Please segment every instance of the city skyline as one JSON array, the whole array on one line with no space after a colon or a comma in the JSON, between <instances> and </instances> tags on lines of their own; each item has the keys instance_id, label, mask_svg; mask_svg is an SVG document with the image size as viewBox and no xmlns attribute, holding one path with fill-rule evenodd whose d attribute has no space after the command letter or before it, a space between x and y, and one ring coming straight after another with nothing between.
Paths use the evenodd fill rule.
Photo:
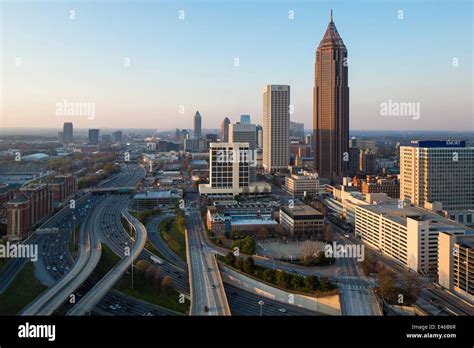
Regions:
<instances>
[{"instance_id":1,"label":"city skyline","mask_svg":"<svg viewBox=\"0 0 474 348\"><path fill-rule=\"evenodd\" d=\"M118 4L107 10L118 17L110 16L108 27L91 42L87 42L87 34L101 26L105 5L94 3L74 5L74 19L70 18L71 7L64 4L28 5L28 12L20 11L22 4L4 3L2 16L8 30L15 31L15 41L6 35L2 51L3 90L2 127L60 128L64 122L73 122L77 128L103 128L112 124L120 129L137 127L164 129L185 128L192 129L192 118L196 110L201 110L204 128L218 128L224 117L229 116L234 121L242 114L250 114L257 125L262 123L260 90L264 85L281 83L291 85L294 110L290 120L304 123L306 129L310 129L312 110L312 68L317 45L325 30L330 7L334 7L334 18L350 52L351 130L441 130L463 130L472 126L472 81L467 77L471 68L472 49L461 43L471 41L468 16L470 5L462 3L452 8L443 3L434 4L428 13L418 4L355 6L347 2L310 4L306 2L277 4L268 10L268 16L260 18L245 4L235 9L235 4L217 4L211 1L198 8L192 4L175 5L159 2L163 12L153 11L155 4L141 4L125 11L130 4ZM94 117L82 116L69 117L55 113L57 104L64 101L94 103ZM419 115L392 116L384 114L383 105L392 106L397 103L418 103ZM265 24L279 29L281 44L287 50L282 54L275 45L275 38L254 36ZM46 36L45 31L51 35L46 38L48 49L35 45L24 46L21 40L39 35ZM139 18L149 20L161 18L148 33L141 25L133 26ZM218 34L208 35L227 20L230 28ZM20 12L28 24L21 27L14 21ZM435 75L439 83L430 85L424 77ZM423 40L425 29L433 34L430 41ZM165 38L161 25L167 25L170 38ZM122 39L113 39L110 34L116 31ZM51 32L52 26L59 26L59 34ZM192 59L188 59L191 47L196 53ZM125 28L117 27L124 21L131 24ZM149 45L153 38L159 43L154 47ZM61 45L71 50L54 50ZM193 42L198 34L203 40ZM265 8L263 3L256 3L257 7ZM132 37L141 37L136 43ZM287 69L274 69L283 65ZM231 24L240 24L236 29Z\"/></svg>"}]
</instances>

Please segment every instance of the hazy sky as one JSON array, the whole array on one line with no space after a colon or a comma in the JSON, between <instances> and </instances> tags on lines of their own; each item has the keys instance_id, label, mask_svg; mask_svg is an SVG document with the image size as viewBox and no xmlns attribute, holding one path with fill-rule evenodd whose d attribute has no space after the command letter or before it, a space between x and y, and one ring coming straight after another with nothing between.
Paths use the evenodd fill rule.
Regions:
<instances>
[{"instance_id":1,"label":"hazy sky","mask_svg":"<svg viewBox=\"0 0 474 348\"><path fill-rule=\"evenodd\" d=\"M218 128L225 115L236 121L240 114L251 114L253 122L262 123L262 91L265 84L290 84L294 113L291 118L311 128L312 118L315 50L327 27L330 7L334 9L334 22L349 51L350 129L437 130L474 130L473 95L473 38L471 1L220 1L1 1L1 127L62 127L63 121L71 121L79 128L190 128L196 108L202 115L203 128ZM381 102L419 102L419 116L381 116ZM71 116L58 113L57 104L65 101L94 104L96 113Z\"/></svg>"}]
</instances>

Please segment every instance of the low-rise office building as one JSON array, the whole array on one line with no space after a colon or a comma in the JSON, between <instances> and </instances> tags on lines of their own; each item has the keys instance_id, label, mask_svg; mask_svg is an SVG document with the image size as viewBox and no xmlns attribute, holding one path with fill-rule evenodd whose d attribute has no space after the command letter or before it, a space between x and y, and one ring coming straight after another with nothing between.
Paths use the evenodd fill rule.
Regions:
<instances>
[{"instance_id":1,"label":"low-rise office building","mask_svg":"<svg viewBox=\"0 0 474 348\"><path fill-rule=\"evenodd\" d=\"M179 194L171 190L166 190L164 191L152 191L142 192L135 194L132 200L131 207L133 210L137 210L139 211L143 210L160 209L164 209L175 208L179 203L182 198Z\"/></svg>"},{"instance_id":2,"label":"low-rise office building","mask_svg":"<svg viewBox=\"0 0 474 348\"><path fill-rule=\"evenodd\" d=\"M296 197L304 197L307 195L314 197L319 195L319 176L315 173L303 172L303 174L292 174L285 178L285 187L287 191L291 196Z\"/></svg>"},{"instance_id":3,"label":"low-rise office building","mask_svg":"<svg viewBox=\"0 0 474 348\"><path fill-rule=\"evenodd\" d=\"M317 210L307 205L296 205L292 207L288 206L281 207L279 213L279 218L281 226L289 232L291 236L314 236L322 234L324 223L324 215Z\"/></svg>"},{"instance_id":4,"label":"low-rise office building","mask_svg":"<svg viewBox=\"0 0 474 348\"><path fill-rule=\"evenodd\" d=\"M206 215L206 224L208 229L218 235L224 235L228 238L234 235L242 236L247 235L256 235L263 229L270 234L279 224L275 220L275 212L277 208L275 204L244 203L240 203L233 201L222 202L216 202L215 205L209 206Z\"/></svg>"}]
</instances>

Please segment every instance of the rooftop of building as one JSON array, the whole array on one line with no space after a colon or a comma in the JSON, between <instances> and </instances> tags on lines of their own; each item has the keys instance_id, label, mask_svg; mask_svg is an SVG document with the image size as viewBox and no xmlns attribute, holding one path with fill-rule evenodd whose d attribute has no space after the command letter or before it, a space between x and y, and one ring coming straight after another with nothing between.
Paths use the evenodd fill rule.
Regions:
<instances>
[{"instance_id":1,"label":"rooftop of building","mask_svg":"<svg viewBox=\"0 0 474 348\"><path fill-rule=\"evenodd\" d=\"M426 148L450 148L457 147L457 148L466 146L466 141L464 140L442 140L444 141L438 140L413 140L409 146L413 147Z\"/></svg>"},{"instance_id":2,"label":"rooftop of building","mask_svg":"<svg viewBox=\"0 0 474 348\"><path fill-rule=\"evenodd\" d=\"M464 229L471 230L466 226L461 224L433 212L432 211L411 205L406 204L400 208L398 204L378 204L376 205L372 205L358 206L358 208L365 209L377 214L381 215L390 220L406 227L408 218L414 219L418 221L428 221L430 224L430 231L446 231L456 229Z\"/></svg>"},{"instance_id":3,"label":"rooftop of building","mask_svg":"<svg viewBox=\"0 0 474 348\"><path fill-rule=\"evenodd\" d=\"M180 198L180 196L172 191L170 190L166 190L164 191L153 191L141 192L134 195L133 199L151 199L170 198Z\"/></svg>"},{"instance_id":4,"label":"rooftop of building","mask_svg":"<svg viewBox=\"0 0 474 348\"><path fill-rule=\"evenodd\" d=\"M230 221L231 225L263 225L261 224L270 225L275 225L279 224L274 220L269 218L244 218L240 219L238 218L232 217Z\"/></svg>"},{"instance_id":5,"label":"rooftop of building","mask_svg":"<svg viewBox=\"0 0 474 348\"><path fill-rule=\"evenodd\" d=\"M24 156L22 158L23 161L29 161L44 160L49 158L49 155L44 153L34 153L36 154L32 154Z\"/></svg>"},{"instance_id":6,"label":"rooftop of building","mask_svg":"<svg viewBox=\"0 0 474 348\"><path fill-rule=\"evenodd\" d=\"M463 235L461 236L457 236L457 243L462 246L472 249L474 249L474 235Z\"/></svg>"},{"instance_id":7,"label":"rooftop of building","mask_svg":"<svg viewBox=\"0 0 474 348\"><path fill-rule=\"evenodd\" d=\"M315 217L322 218L323 214L319 211L308 205L303 204L301 205L295 205L292 207L286 206L282 206L280 209L288 215L293 218L311 217Z\"/></svg>"},{"instance_id":8,"label":"rooftop of building","mask_svg":"<svg viewBox=\"0 0 474 348\"><path fill-rule=\"evenodd\" d=\"M207 161L203 159L198 159L200 160L195 160L191 161L190 165L191 164L192 165L208 165L208 162Z\"/></svg>"}]
</instances>

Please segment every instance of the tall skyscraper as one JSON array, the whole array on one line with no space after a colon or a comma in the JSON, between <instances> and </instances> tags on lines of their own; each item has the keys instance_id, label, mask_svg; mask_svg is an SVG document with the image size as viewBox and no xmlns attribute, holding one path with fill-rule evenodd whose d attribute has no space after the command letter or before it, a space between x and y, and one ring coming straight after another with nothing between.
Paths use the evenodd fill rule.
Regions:
<instances>
[{"instance_id":1,"label":"tall skyscraper","mask_svg":"<svg viewBox=\"0 0 474 348\"><path fill-rule=\"evenodd\" d=\"M265 85L263 93L263 164L264 170L268 173L287 169L289 164L289 116L290 94L290 85Z\"/></svg>"},{"instance_id":2,"label":"tall skyscraper","mask_svg":"<svg viewBox=\"0 0 474 348\"><path fill-rule=\"evenodd\" d=\"M116 143L122 143L123 139L122 138L122 131L120 130L116 130L118 131L113 132L113 141Z\"/></svg>"},{"instance_id":3,"label":"tall skyscraper","mask_svg":"<svg viewBox=\"0 0 474 348\"><path fill-rule=\"evenodd\" d=\"M314 140L313 145L314 167L321 177L329 179L334 182L340 182L347 169L344 153L348 152L349 130L349 92L348 81L347 50L334 24L331 11L330 22L316 52L315 73L315 80L313 94L313 120Z\"/></svg>"},{"instance_id":4,"label":"tall skyscraper","mask_svg":"<svg viewBox=\"0 0 474 348\"><path fill-rule=\"evenodd\" d=\"M176 128L175 133L174 139L176 142L180 142L181 138L181 132L179 128Z\"/></svg>"},{"instance_id":5,"label":"tall skyscraper","mask_svg":"<svg viewBox=\"0 0 474 348\"><path fill-rule=\"evenodd\" d=\"M221 125L221 132L220 137L221 137L220 141L223 142L227 143L229 140L229 131L230 119L227 117L226 116Z\"/></svg>"},{"instance_id":6,"label":"tall skyscraper","mask_svg":"<svg viewBox=\"0 0 474 348\"><path fill-rule=\"evenodd\" d=\"M302 123L294 122L290 121L290 129L289 133L290 137L292 137L300 139L304 139L304 123Z\"/></svg>"},{"instance_id":7,"label":"tall skyscraper","mask_svg":"<svg viewBox=\"0 0 474 348\"><path fill-rule=\"evenodd\" d=\"M250 116L251 115L247 115L243 114L241 116L240 123L243 124L249 124L251 123Z\"/></svg>"},{"instance_id":8,"label":"tall skyscraper","mask_svg":"<svg viewBox=\"0 0 474 348\"><path fill-rule=\"evenodd\" d=\"M202 120L199 111L196 111L196 113L194 117L194 138L198 139L201 138L202 134Z\"/></svg>"},{"instance_id":9,"label":"tall skyscraper","mask_svg":"<svg viewBox=\"0 0 474 348\"><path fill-rule=\"evenodd\" d=\"M65 122L63 125L63 142L66 144L73 143L73 124L70 122Z\"/></svg>"},{"instance_id":10,"label":"tall skyscraper","mask_svg":"<svg viewBox=\"0 0 474 348\"><path fill-rule=\"evenodd\" d=\"M400 146L400 199L422 206L428 203L441 202L443 210L448 210L450 218L461 223L472 225L474 216L474 147L466 147L465 141L413 141L411 146Z\"/></svg>"},{"instance_id":11,"label":"tall skyscraper","mask_svg":"<svg viewBox=\"0 0 474 348\"><path fill-rule=\"evenodd\" d=\"M97 145L99 142L99 129L89 129L88 136L88 143L92 145Z\"/></svg>"},{"instance_id":12,"label":"tall skyscraper","mask_svg":"<svg viewBox=\"0 0 474 348\"><path fill-rule=\"evenodd\" d=\"M249 149L251 152L251 156L253 156L253 160L256 161L256 155L254 151L257 147L257 139L256 124L246 124L239 123L235 124L229 124L229 143L249 143ZM256 180L256 166L250 166L250 181L252 182Z\"/></svg>"}]
</instances>

